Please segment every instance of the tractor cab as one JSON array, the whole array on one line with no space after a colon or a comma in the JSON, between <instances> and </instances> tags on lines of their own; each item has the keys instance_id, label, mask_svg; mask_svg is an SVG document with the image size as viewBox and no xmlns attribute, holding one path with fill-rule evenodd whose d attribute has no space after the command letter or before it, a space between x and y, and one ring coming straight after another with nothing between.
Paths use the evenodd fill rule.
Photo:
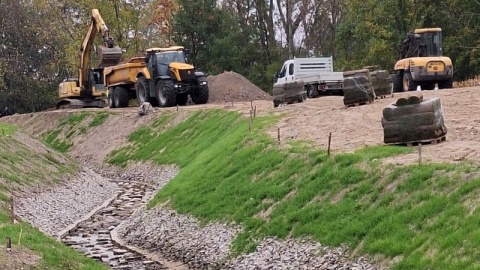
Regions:
<instances>
[{"instance_id":1,"label":"tractor cab","mask_svg":"<svg viewBox=\"0 0 480 270\"><path fill-rule=\"evenodd\" d=\"M443 47L442 32L441 28L427 28L423 29L416 29L414 33L409 33L405 38L400 47L400 59L410 58L411 57L434 57L443 55Z\"/></svg>"}]
</instances>

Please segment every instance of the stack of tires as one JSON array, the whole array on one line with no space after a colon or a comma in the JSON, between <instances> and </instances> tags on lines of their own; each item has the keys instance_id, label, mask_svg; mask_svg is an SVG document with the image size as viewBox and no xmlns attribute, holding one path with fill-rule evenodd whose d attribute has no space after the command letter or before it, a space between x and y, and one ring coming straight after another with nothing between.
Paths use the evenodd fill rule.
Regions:
<instances>
[{"instance_id":1,"label":"stack of tires","mask_svg":"<svg viewBox=\"0 0 480 270\"><path fill-rule=\"evenodd\" d=\"M345 105L352 105L356 103L367 103L373 101L375 98L375 93L371 84L370 79L369 70L358 70L354 71L344 72L344 86L343 90L344 98L343 100Z\"/></svg>"},{"instance_id":2,"label":"stack of tires","mask_svg":"<svg viewBox=\"0 0 480 270\"><path fill-rule=\"evenodd\" d=\"M384 131L384 143L391 144L421 142L426 142L440 139L447 134L447 129L444 122L444 116L440 99L436 98L423 99L423 96L411 96L407 98L401 98L385 107L383 111L383 116L381 121Z\"/></svg>"},{"instance_id":3,"label":"stack of tires","mask_svg":"<svg viewBox=\"0 0 480 270\"><path fill-rule=\"evenodd\" d=\"M391 83L392 81L389 72L386 70L377 70L370 72L370 77L373 88L376 96L387 96L392 94L393 89Z\"/></svg>"},{"instance_id":4,"label":"stack of tires","mask_svg":"<svg viewBox=\"0 0 480 270\"><path fill-rule=\"evenodd\" d=\"M278 107L281 104L288 103L286 104L297 102L303 102L307 97L306 92L304 88L304 82L301 80L287 83L275 83L273 87L273 99L274 107Z\"/></svg>"}]
</instances>

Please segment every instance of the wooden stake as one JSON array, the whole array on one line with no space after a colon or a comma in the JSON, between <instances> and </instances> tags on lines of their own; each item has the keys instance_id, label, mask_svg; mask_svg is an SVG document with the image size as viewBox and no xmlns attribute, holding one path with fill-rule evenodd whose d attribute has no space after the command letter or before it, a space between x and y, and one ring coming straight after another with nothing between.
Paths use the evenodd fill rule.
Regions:
<instances>
[{"instance_id":1,"label":"wooden stake","mask_svg":"<svg viewBox=\"0 0 480 270\"><path fill-rule=\"evenodd\" d=\"M14 200L12 196L10 199L10 219L13 224L15 223L14 205Z\"/></svg>"},{"instance_id":2,"label":"wooden stake","mask_svg":"<svg viewBox=\"0 0 480 270\"><path fill-rule=\"evenodd\" d=\"M22 245L21 244L21 240L23 229L22 227L19 234L18 242L18 246Z\"/></svg>"},{"instance_id":3,"label":"wooden stake","mask_svg":"<svg viewBox=\"0 0 480 270\"><path fill-rule=\"evenodd\" d=\"M10 252L11 250L12 245L11 244L11 238L9 237L7 237L7 251Z\"/></svg>"},{"instance_id":4,"label":"wooden stake","mask_svg":"<svg viewBox=\"0 0 480 270\"><path fill-rule=\"evenodd\" d=\"M330 156L331 142L331 137L332 133L330 131L328 139L328 145L327 152L328 156Z\"/></svg>"},{"instance_id":5,"label":"wooden stake","mask_svg":"<svg viewBox=\"0 0 480 270\"><path fill-rule=\"evenodd\" d=\"M234 106L233 102L232 100L231 104L232 108Z\"/></svg>"},{"instance_id":6,"label":"wooden stake","mask_svg":"<svg viewBox=\"0 0 480 270\"><path fill-rule=\"evenodd\" d=\"M422 159L422 146L420 142L418 145L418 164L421 165Z\"/></svg>"},{"instance_id":7,"label":"wooden stake","mask_svg":"<svg viewBox=\"0 0 480 270\"><path fill-rule=\"evenodd\" d=\"M254 117L256 117L256 106L255 104L254 111Z\"/></svg>"},{"instance_id":8,"label":"wooden stake","mask_svg":"<svg viewBox=\"0 0 480 270\"><path fill-rule=\"evenodd\" d=\"M280 129L279 127L277 130L277 141L279 145L281 142Z\"/></svg>"},{"instance_id":9,"label":"wooden stake","mask_svg":"<svg viewBox=\"0 0 480 270\"><path fill-rule=\"evenodd\" d=\"M179 109L179 107L177 103L176 110L177 112Z\"/></svg>"},{"instance_id":10,"label":"wooden stake","mask_svg":"<svg viewBox=\"0 0 480 270\"><path fill-rule=\"evenodd\" d=\"M253 111L254 110L253 105L253 101L251 101L251 110Z\"/></svg>"},{"instance_id":11,"label":"wooden stake","mask_svg":"<svg viewBox=\"0 0 480 270\"><path fill-rule=\"evenodd\" d=\"M250 115L248 123L249 132L251 132L252 128L252 111L250 111Z\"/></svg>"}]
</instances>

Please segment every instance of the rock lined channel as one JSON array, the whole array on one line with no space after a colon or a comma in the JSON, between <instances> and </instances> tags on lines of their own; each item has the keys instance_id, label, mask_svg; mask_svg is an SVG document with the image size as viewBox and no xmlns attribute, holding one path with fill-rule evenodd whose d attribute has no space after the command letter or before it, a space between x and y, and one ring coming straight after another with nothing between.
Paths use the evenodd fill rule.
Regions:
<instances>
[{"instance_id":1,"label":"rock lined channel","mask_svg":"<svg viewBox=\"0 0 480 270\"><path fill-rule=\"evenodd\" d=\"M33 192L18 201L16 207L16 214L50 236L59 238L65 244L94 259L101 261L112 269L136 269L140 270L161 269L177 268L182 266L182 263L165 260L157 256L154 261L149 259L137 252L121 245L112 240L111 233L121 222L125 220L138 208L145 205L152 198L155 193L177 174L178 170L175 166L152 166L147 164L130 166L127 170L109 169L96 170L85 166L83 171L77 175L76 179L65 184L44 190Z\"/></svg>"},{"instance_id":2,"label":"rock lined channel","mask_svg":"<svg viewBox=\"0 0 480 270\"><path fill-rule=\"evenodd\" d=\"M166 267L156 262L150 261L141 255L133 251L120 246L113 242L109 233L118 225L132 214L135 209L147 203L155 191L154 187L149 185L144 182L116 182L121 190L118 197L109 205L105 208L100 210L89 219L77 225L77 227L62 238L62 242L76 249L91 258L99 260L108 265L113 269L136 269L140 270L157 269L167 269Z\"/></svg>"}]
</instances>

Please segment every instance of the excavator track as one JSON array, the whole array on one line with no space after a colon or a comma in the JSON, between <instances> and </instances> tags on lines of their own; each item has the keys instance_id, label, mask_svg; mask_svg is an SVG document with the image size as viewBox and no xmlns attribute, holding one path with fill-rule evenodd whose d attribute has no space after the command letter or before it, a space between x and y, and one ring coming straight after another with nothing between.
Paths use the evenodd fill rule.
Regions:
<instances>
[{"instance_id":1,"label":"excavator track","mask_svg":"<svg viewBox=\"0 0 480 270\"><path fill-rule=\"evenodd\" d=\"M59 109L70 109L89 108L103 108L107 106L106 102L102 99L89 100L73 99L63 99L57 103L56 108Z\"/></svg>"}]
</instances>

